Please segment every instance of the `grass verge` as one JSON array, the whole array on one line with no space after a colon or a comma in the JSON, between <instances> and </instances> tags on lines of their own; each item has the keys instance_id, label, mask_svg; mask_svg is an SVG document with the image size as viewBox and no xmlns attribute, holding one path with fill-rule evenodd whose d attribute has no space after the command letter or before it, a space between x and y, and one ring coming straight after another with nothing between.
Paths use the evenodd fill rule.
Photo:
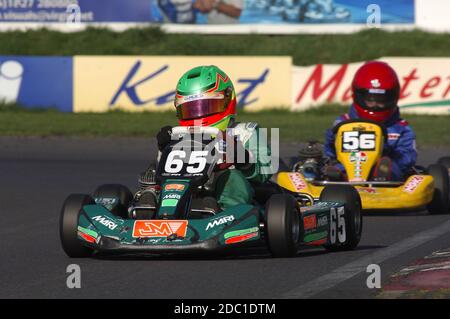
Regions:
<instances>
[{"instance_id":1,"label":"grass verge","mask_svg":"<svg viewBox=\"0 0 450 319\"><path fill-rule=\"evenodd\" d=\"M93 113L63 113L51 110L25 110L12 104L8 106L0 106L0 136L80 136L89 137L112 136L137 137L154 137L160 128L165 125L177 125L175 112L153 112L131 113L116 111L101 114ZM347 112L347 108L337 105L327 105L320 108L298 113L279 110L273 110L254 113L239 111L238 120L242 122L250 121L259 123L262 127L271 128L280 128L280 134L282 141L289 142L296 141L323 140L325 130L331 126L337 115ZM408 115L403 116L408 120L416 132L418 145L450 145L450 116L436 116Z\"/></svg>"},{"instance_id":2,"label":"grass verge","mask_svg":"<svg viewBox=\"0 0 450 319\"><path fill-rule=\"evenodd\" d=\"M437 34L424 32L419 30L399 32L388 32L374 29L362 31L354 34L292 35L211 35L189 34L167 34L154 27L139 29L131 29L120 33L100 28L89 28L84 31L72 33L62 33L45 29L36 30L4 32L0 33L0 55L62 55L66 56L77 55L241 55L248 56L287 55L292 56L295 65L307 65L319 63L341 63L368 60L386 56L417 56L440 57L450 56L450 35L445 33Z\"/></svg>"}]
</instances>

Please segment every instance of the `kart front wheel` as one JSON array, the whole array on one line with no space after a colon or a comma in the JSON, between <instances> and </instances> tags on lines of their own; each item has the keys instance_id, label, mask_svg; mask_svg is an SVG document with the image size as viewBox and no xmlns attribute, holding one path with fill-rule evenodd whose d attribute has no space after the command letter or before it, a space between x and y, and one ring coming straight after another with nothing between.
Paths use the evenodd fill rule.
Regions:
<instances>
[{"instance_id":1,"label":"kart front wheel","mask_svg":"<svg viewBox=\"0 0 450 319\"><path fill-rule=\"evenodd\" d=\"M331 251L341 251L352 250L356 248L361 238L363 222L361 198L357 190L353 187L349 185L327 185L322 191L320 197L320 201L335 202L339 202L344 203L345 217L345 228L346 238L345 242L338 245L326 245L325 248Z\"/></svg>"},{"instance_id":2,"label":"kart front wheel","mask_svg":"<svg viewBox=\"0 0 450 319\"><path fill-rule=\"evenodd\" d=\"M64 202L61 212L60 219L60 238L63 250L69 257L76 258L88 257L92 255L93 250L85 246L83 246L78 238L78 221L80 212L85 205L96 205L94 200L90 195L76 194L71 194Z\"/></svg>"},{"instance_id":3,"label":"kart front wheel","mask_svg":"<svg viewBox=\"0 0 450 319\"><path fill-rule=\"evenodd\" d=\"M449 175L448 170L443 166L438 164L434 164L429 166L428 170L428 174L432 176L434 181L435 187L432 201L427 205L428 211L432 214L442 214L449 213L450 208L449 189Z\"/></svg>"},{"instance_id":4,"label":"kart front wheel","mask_svg":"<svg viewBox=\"0 0 450 319\"><path fill-rule=\"evenodd\" d=\"M270 197L266 204L265 212L266 216L265 232L269 249L271 253L274 257L291 257L296 255L298 249L301 229L300 221L300 217L295 198L286 194L275 194Z\"/></svg>"},{"instance_id":5,"label":"kart front wheel","mask_svg":"<svg viewBox=\"0 0 450 319\"><path fill-rule=\"evenodd\" d=\"M94 198L118 198L119 202L110 212L119 217L126 218L128 217L128 208L130 204L133 199L133 195L130 190L126 186L119 184L105 184L98 187L95 191L93 195Z\"/></svg>"}]
</instances>

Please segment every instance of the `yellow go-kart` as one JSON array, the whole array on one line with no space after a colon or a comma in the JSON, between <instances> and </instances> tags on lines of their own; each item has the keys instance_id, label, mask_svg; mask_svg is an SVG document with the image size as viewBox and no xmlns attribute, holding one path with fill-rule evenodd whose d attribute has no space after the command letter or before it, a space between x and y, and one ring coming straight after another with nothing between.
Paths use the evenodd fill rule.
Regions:
<instances>
[{"instance_id":1,"label":"yellow go-kart","mask_svg":"<svg viewBox=\"0 0 450 319\"><path fill-rule=\"evenodd\" d=\"M334 128L336 135L335 147L337 159L344 167L346 174L346 181L334 181L327 179L321 172L321 167L326 162L321 152L317 153L312 152L310 158L303 158L293 166L292 172L280 172L277 177L277 183L284 188L296 194L299 201L306 205L314 204L320 197L322 191L326 185L350 185L355 187L360 194L363 210L415 209L425 206L431 214L449 213L449 179L450 157L442 158L438 164L433 164L426 169L415 166L404 181L398 181L374 180L371 176L373 168L382 155L383 146L386 141L387 135L386 129L375 122L359 120L348 120L340 123ZM316 175L312 178L309 173L311 169L317 171Z\"/></svg>"}]
</instances>

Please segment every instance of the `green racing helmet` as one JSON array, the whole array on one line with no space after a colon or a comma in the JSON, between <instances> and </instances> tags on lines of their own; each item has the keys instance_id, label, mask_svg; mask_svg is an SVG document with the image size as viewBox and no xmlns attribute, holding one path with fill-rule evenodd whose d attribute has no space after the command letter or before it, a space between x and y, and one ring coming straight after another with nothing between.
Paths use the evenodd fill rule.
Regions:
<instances>
[{"instance_id":1,"label":"green racing helmet","mask_svg":"<svg viewBox=\"0 0 450 319\"><path fill-rule=\"evenodd\" d=\"M175 105L180 126L210 126L215 127L221 130L225 130L236 113L236 95L233 84L227 74L217 67L218 66L198 66L186 72L179 80L176 89Z\"/></svg>"}]
</instances>

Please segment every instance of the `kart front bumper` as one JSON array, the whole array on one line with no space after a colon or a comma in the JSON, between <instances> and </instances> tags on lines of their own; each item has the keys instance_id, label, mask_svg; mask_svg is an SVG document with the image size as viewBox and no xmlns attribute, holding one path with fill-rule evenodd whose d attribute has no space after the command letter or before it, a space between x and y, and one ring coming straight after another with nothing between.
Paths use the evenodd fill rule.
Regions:
<instances>
[{"instance_id":1,"label":"kart front bumper","mask_svg":"<svg viewBox=\"0 0 450 319\"><path fill-rule=\"evenodd\" d=\"M102 237L98 244L92 244L88 246L93 249L102 254L178 254L190 254L212 252L220 252L242 246L250 247L255 245L255 241L252 241L228 245L224 245L220 243L215 239L211 239L190 244L126 244L114 239L106 237Z\"/></svg>"}]
</instances>

